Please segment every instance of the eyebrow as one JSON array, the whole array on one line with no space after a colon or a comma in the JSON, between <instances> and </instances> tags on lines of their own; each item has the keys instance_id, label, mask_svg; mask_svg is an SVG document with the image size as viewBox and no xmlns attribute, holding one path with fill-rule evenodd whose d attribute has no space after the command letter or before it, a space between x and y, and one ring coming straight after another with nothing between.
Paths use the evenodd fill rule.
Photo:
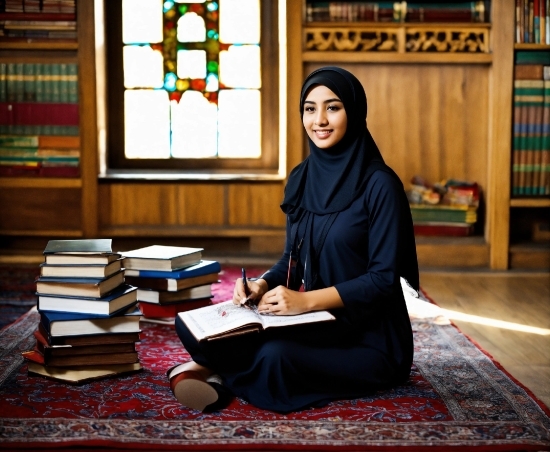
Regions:
<instances>
[{"instance_id":1,"label":"eyebrow","mask_svg":"<svg viewBox=\"0 0 550 452\"><path fill-rule=\"evenodd\" d=\"M340 99L336 98L331 98L333 99L328 99L322 102L322 103L339 102L343 103ZM307 103L315 104L315 102L307 100L306 101L305 99L304 104Z\"/></svg>"}]
</instances>

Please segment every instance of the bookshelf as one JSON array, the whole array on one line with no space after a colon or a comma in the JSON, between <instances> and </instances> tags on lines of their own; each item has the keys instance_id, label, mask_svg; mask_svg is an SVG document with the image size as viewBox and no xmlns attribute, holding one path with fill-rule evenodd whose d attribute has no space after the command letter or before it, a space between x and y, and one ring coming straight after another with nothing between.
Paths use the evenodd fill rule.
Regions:
<instances>
[{"instance_id":1,"label":"bookshelf","mask_svg":"<svg viewBox=\"0 0 550 452\"><path fill-rule=\"evenodd\" d=\"M96 120L95 101L90 103L90 97L95 98L95 79L86 75L95 72L94 13L93 2L79 2L76 12L77 38L60 40L54 39L27 38L23 39L5 37L0 40L0 63L29 63L45 65L60 64L76 64L78 68L78 102L80 153L80 175L76 177L42 177L38 176L24 177L0 177L0 202L3 207L3 219L0 223L0 233L7 243L17 237L72 237L85 237L92 228L88 225L94 224L94 211L90 196L96 183L97 174L94 170L96 158L95 134ZM42 13L33 14L5 12L1 14L3 20L29 20L40 19ZM47 20L75 19L71 13L49 14ZM92 209L82 207L88 204Z\"/></svg>"}]
</instances>

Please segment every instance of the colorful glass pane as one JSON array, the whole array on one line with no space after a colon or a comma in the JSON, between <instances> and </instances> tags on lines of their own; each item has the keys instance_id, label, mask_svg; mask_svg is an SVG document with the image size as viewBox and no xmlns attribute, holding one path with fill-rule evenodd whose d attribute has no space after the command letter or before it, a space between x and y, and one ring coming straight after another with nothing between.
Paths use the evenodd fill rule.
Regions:
<instances>
[{"instance_id":1,"label":"colorful glass pane","mask_svg":"<svg viewBox=\"0 0 550 452\"><path fill-rule=\"evenodd\" d=\"M220 90L218 102L219 109L218 114L218 130L219 134L218 149L218 156L224 158L258 158L261 154L261 99L259 90L236 90Z\"/></svg>"},{"instance_id":2,"label":"colorful glass pane","mask_svg":"<svg viewBox=\"0 0 550 452\"><path fill-rule=\"evenodd\" d=\"M171 101L172 153L172 157L187 158L200 158L215 157L217 153L217 109L216 105L208 101L200 91L187 90L182 96L179 102Z\"/></svg>"},{"instance_id":3,"label":"colorful glass pane","mask_svg":"<svg viewBox=\"0 0 550 452\"><path fill-rule=\"evenodd\" d=\"M190 78L193 79L205 79L207 74L206 69L206 62L207 56L205 50L180 50L177 54L177 74L180 79Z\"/></svg>"},{"instance_id":4,"label":"colorful glass pane","mask_svg":"<svg viewBox=\"0 0 550 452\"><path fill-rule=\"evenodd\" d=\"M163 21L162 8L163 0L123 0L122 6L123 28L123 41L125 44L148 43L160 43L163 39L163 30L162 32Z\"/></svg>"},{"instance_id":5,"label":"colorful glass pane","mask_svg":"<svg viewBox=\"0 0 550 452\"><path fill-rule=\"evenodd\" d=\"M224 0L220 2L220 41L224 43L233 44L259 44L260 40L260 4L259 0Z\"/></svg>"},{"instance_id":6,"label":"colorful glass pane","mask_svg":"<svg viewBox=\"0 0 550 452\"><path fill-rule=\"evenodd\" d=\"M126 90L124 98L125 106L124 110L125 118L125 153L127 158L170 158L170 121L169 100L167 92L163 90Z\"/></svg>"},{"instance_id":7,"label":"colorful glass pane","mask_svg":"<svg viewBox=\"0 0 550 452\"><path fill-rule=\"evenodd\" d=\"M124 84L125 88L161 88L163 85L163 79L164 75L162 54L158 51L153 50L150 46L127 45L123 47Z\"/></svg>"},{"instance_id":8,"label":"colorful glass pane","mask_svg":"<svg viewBox=\"0 0 550 452\"><path fill-rule=\"evenodd\" d=\"M260 48L256 45L231 45L227 51L220 52L220 81L225 87L238 88L247 88L258 89L261 87L260 66Z\"/></svg>"}]
</instances>

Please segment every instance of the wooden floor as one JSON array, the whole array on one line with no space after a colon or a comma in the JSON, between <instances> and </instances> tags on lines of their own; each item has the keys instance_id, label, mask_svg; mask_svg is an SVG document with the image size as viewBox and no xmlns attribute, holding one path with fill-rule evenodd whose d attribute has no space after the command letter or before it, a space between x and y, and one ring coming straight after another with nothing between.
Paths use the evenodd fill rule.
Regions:
<instances>
[{"instance_id":1,"label":"wooden floor","mask_svg":"<svg viewBox=\"0 0 550 452\"><path fill-rule=\"evenodd\" d=\"M451 320L467 335L473 339L514 377L526 386L550 408L550 278L549 273L509 272L477 272L427 271L421 271L421 287L432 300L445 309L477 316L481 322L493 319L523 325L547 329L545 335L460 320Z\"/></svg>"}]
</instances>

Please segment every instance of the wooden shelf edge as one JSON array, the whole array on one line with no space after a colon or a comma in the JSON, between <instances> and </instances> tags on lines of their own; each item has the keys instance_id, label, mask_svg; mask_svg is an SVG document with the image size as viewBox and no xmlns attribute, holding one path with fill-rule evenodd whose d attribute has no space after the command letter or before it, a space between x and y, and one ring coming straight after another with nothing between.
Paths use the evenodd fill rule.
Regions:
<instances>
[{"instance_id":1,"label":"wooden shelf edge","mask_svg":"<svg viewBox=\"0 0 550 452\"><path fill-rule=\"evenodd\" d=\"M83 237L82 231L78 230L0 230L0 236L14 236L37 237Z\"/></svg>"},{"instance_id":2,"label":"wooden shelf edge","mask_svg":"<svg viewBox=\"0 0 550 452\"><path fill-rule=\"evenodd\" d=\"M375 29L384 28L458 28L483 28L490 29L493 25L488 22L394 22L350 21L313 21L303 23L303 29L314 28L371 28Z\"/></svg>"},{"instance_id":3,"label":"wooden shelf edge","mask_svg":"<svg viewBox=\"0 0 550 452\"><path fill-rule=\"evenodd\" d=\"M302 53L302 58L304 62L315 63L324 63L328 62L339 63L382 63L417 64L421 63L432 64L491 64L493 60L492 54L488 53L457 53L409 52L405 53L376 51L370 52L307 51Z\"/></svg>"},{"instance_id":4,"label":"wooden shelf edge","mask_svg":"<svg viewBox=\"0 0 550 452\"><path fill-rule=\"evenodd\" d=\"M0 41L0 51L5 49L10 50L36 50L34 49L43 50L78 50L78 42L58 42L32 41L30 42L14 42Z\"/></svg>"},{"instance_id":5,"label":"wooden shelf edge","mask_svg":"<svg viewBox=\"0 0 550 452\"><path fill-rule=\"evenodd\" d=\"M284 237L285 233L284 228L277 229L273 228L265 229L253 229L249 227L244 228L220 226L192 227L171 227L161 226L157 227L151 226L142 227L134 226L121 226L119 227L99 227L99 234L103 236L116 237L215 237L237 238L256 237Z\"/></svg>"},{"instance_id":6,"label":"wooden shelf edge","mask_svg":"<svg viewBox=\"0 0 550 452\"><path fill-rule=\"evenodd\" d=\"M9 178L11 177L2 177L0 180L0 188L82 188L82 180L77 178L72 179L68 178L39 178L17 177Z\"/></svg>"},{"instance_id":7,"label":"wooden shelf edge","mask_svg":"<svg viewBox=\"0 0 550 452\"><path fill-rule=\"evenodd\" d=\"M523 208L534 207L539 208L550 207L550 198L514 198L510 200L510 207L525 207Z\"/></svg>"},{"instance_id":8,"label":"wooden shelf edge","mask_svg":"<svg viewBox=\"0 0 550 452\"><path fill-rule=\"evenodd\" d=\"M519 50L550 50L550 44L545 44L525 43L515 43L514 45L514 49Z\"/></svg>"}]
</instances>

